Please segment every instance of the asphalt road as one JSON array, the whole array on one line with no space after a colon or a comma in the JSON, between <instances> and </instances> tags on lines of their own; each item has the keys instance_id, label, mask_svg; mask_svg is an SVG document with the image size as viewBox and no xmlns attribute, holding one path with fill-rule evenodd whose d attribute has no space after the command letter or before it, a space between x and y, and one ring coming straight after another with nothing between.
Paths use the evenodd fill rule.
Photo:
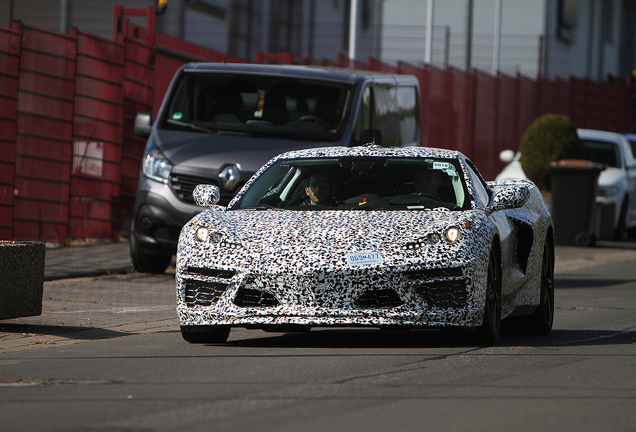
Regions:
<instances>
[{"instance_id":1,"label":"asphalt road","mask_svg":"<svg viewBox=\"0 0 636 432\"><path fill-rule=\"evenodd\" d=\"M374 431L399 430L416 431L503 430L528 431L636 431L636 258L633 249L618 247L598 253L598 248L573 249L557 263L555 327L548 337L504 336L496 347L476 346L471 339L447 337L436 331L384 332L372 329L315 329L306 334L281 334L241 329L233 330L226 345L193 345L181 340L174 309L174 275L127 274L46 282L43 316L0 322L0 431L243 431Z\"/></svg>"}]
</instances>

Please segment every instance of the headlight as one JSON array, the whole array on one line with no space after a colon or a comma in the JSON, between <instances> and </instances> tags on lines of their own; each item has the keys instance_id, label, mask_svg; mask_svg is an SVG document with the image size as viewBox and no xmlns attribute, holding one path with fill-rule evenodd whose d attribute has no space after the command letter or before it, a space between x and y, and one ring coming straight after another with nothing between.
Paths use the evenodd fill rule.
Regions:
<instances>
[{"instance_id":1,"label":"headlight","mask_svg":"<svg viewBox=\"0 0 636 432\"><path fill-rule=\"evenodd\" d=\"M205 243L209 241L213 243L220 243L223 238L223 234L220 232L213 232L211 233L209 229L205 227L201 227L196 230L195 238L200 242Z\"/></svg>"},{"instance_id":2,"label":"headlight","mask_svg":"<svg viewBox=\"0 0 636 432\"><path fill-rule=\"evenodd\" d=\"M196 230L196 239L201 242L206 242L209 238L209 232L208 228L202 227L201 227Z\"/></svg>"},{"instance_id":3,"label":"headlight","mask_svg":"<svg viewBox=\"0 0 636 432\"><path fill-rule=\"evenodd\" d=\"M169 179L172 167L172 163L163 155L151 139L147 147L143 162L143 174L153 180L167 184Z\"/></svg>"},{"instance_id":4,"label":"headlight","mask_svg":"<svg viewBox=\"0 0 636 432\"><path fill-rule=\"evenodd\" d=\"M450 242L454 242L458 240L460 232L458 228L456 227L449 227L444 234L444 238L448 241Z\"/></svg>"},{"instance_id":5,"label":"headlight","mask_svg":"<svg viewBox=\"0 0 636 432\"><path fill-rule=\"evenodd\" d=\"M598 197L611 197L620 193L620 189L617 186L613 185L607 185L605 186L598 186L597 193Z\"/></svg>"}]
</instances>

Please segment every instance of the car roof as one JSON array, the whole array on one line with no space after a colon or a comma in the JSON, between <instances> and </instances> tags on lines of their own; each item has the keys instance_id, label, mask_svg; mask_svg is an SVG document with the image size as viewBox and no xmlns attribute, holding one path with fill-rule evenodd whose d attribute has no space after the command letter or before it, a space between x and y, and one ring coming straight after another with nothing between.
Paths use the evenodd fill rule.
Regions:
<instances>
[{"instance_id":1,"label":"car roof","mask_svg":"<svg viewBox=\"0 0 636 432\"><path fill-rule=\"evenodd\" d=\"M580 138L593 139L609 140L614 141L619 141L625 138L625 135L613 132L587 129L577 129L577 133Z\"/></svg>"},{"instance_id":2,"label":"car roof","mask_svg":"<svg viewBox=\"0 0 636 432\"><path fill-rule=\"evenodd\" d=\"M444 149L424 147L383 147L376 145L367 145L363 146L347 147L340 146L309 149L286 152L276 157L278 159L311 158L352 157L367 157L416 158L431 157L453 159L465 159L464 155L457 151Z\"/></svg>"},{"instance_id":3,"label":"car roof","mask_svg":"<svg viewBox=\"0 0 636 432\"><path fill-rule=\"evenodd\" d=\"M353 82L369 80L384 83L411 85L418 85L419 82L415 76L395 74L373 71L333 67L314 66L302 65L283 65L228 63L204 63L188 63L180 69L185 72L225 72L264 75L282 75L291 77L308 78L346 82Z\"/></svg>"}]
</instances>

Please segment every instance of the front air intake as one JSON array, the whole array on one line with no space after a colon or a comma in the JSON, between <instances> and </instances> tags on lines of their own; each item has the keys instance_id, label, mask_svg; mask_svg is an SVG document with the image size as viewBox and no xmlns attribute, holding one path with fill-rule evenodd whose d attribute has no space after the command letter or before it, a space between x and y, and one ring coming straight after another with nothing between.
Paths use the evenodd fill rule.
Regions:
<instances>
[{"instance_id":1,"label":"front air intake","mask_svg":"<svg viewBox=\"0 0 636 432\"><path fill-rule=\"evenodd\" d=\"M267 292L252 289L240 288L237 293L234 303L238 306L243 307L270 307L279 305L278 300L271 294Z\"/></svg>"},{"instance_id":2,"label":"front air intake","mask_svg":"<svg viewBox=\"0 0 636 432\"><path fill-rule=\"evenodd\" d=\"M218 301L228 287L228 284L206 282L194 280L184 281L185 293L185 302L188 307L199 306L210 306Z\"/></svg>"},{"instance_id":3,"label":"front air intake","mask_svg":"<svg viewBox=\"0 0 636 432\"><path fill-rule=\"evenodd\" d=\"M391 289L386 289L382 290L372 290L364 292L361 296L356 299L355 304L357 307L363 309L400 306L403 302L395 290Z\"/></svg>"}]
</instances>

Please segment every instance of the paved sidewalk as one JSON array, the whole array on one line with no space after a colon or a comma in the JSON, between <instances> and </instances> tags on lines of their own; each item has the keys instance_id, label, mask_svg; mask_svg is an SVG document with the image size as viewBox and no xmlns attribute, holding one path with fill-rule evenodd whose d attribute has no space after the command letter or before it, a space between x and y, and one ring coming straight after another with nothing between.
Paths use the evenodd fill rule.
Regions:
<instances>
[{"instance_id":1,"label":"paved sidewalk","mask_svg":"<svg viewBox=\"0 0 636 432\"><path fill-rule=\"evenodd\" d=\"M133 271L133 267L130 259L128 242L108 243L51 248L46 248L45 269L45 281L58 280L62 279L125 273Z\"/></svg>"}]
</instances>

